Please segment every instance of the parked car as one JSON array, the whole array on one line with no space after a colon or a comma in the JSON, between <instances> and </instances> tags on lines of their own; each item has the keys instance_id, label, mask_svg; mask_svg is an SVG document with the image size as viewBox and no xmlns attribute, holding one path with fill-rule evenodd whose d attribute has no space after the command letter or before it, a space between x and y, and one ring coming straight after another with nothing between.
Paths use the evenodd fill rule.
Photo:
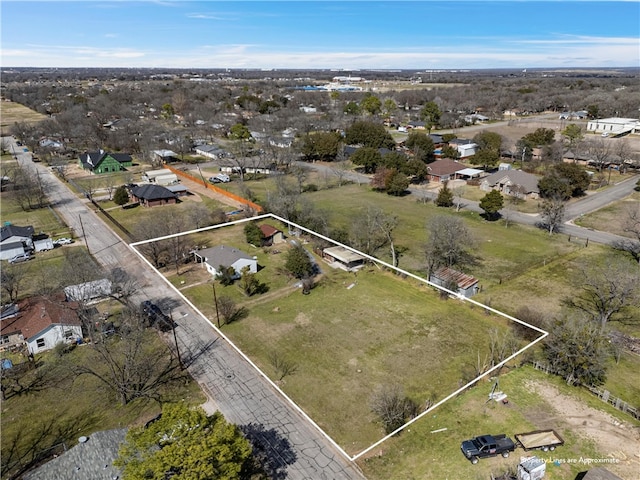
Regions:
<instances>
[{"instance_id":1,"label":"parked car","mask_svg":"<svg viewBox=\"0 0 640 480\"><path fill-rule=\"evenodd\" d=\"M209 178L210 183L226 183L230 182L230 177L225 174L221 173L216 175Z\"/></svg>"},{"instance_id":2,"label":"parked car","mask_svg":"<svg viewBox=\"0 0 640 480\"><path fill-rule=\"evenodd\" d=\"M53 244L56 245L65 245L74 243L74 241L70 238L63 237L63 238L58 239L53 241Z\"/></svg>"},{"instance_id":3,"label":"parked car","mask_svg":"<svg viewBox=\"0 0 640 480\"><path fill-rule=\"evenodd\" d=\"M32 259L33 257L28 253L23 253L15 256L8 260L10 264L14 264L24 262Z\"/></svg>"},{"instance_id":4,"label":"parked car","mask_svg":"<svg viewBox=\"0 0 640 480\"><path fill-rule=\"evenodd\" d=\"M149 326L153 326L164 332L171 330L171 329L174 324L169 316L168 316L161 310L159 306L148 300L146 300L141 303L141 309L147 318Z\"/></svg>"}]
</instances>

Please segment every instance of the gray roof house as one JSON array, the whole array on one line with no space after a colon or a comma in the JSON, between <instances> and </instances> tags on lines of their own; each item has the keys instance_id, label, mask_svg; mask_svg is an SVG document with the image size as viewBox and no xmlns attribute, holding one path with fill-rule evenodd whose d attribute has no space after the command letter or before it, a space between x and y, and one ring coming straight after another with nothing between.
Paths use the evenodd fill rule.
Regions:
<instances>
[{"instance_id":1,"label":"gray roof house","mask_svg":"<svg viewBox=\"0 0 640 480\"><path fill-rule=\"evenodd\" d=\"M79 436L79 443L62 454L46 463L27 473L22 478L26 480L73 480L82 478L84 480L111 480L121 478L122 473L120 468L114 466L113 461L117 458L119 449L126 436L126 428L96 432L88 436Z\"/></svg>"},{"instance_id":2,"label":"gray roof house","mask_svg":"<svg viewBox=\"0 0 640 480\"><path fill-rule=\"evenodd\" d=\"M504 194L515 196L519 198L528 198L535 199L539 198L538 177L520 170L502 170L485 177L480 184L480 188L484 191L497 190Z\"/></svg>"},{"instance_id":3,"label":"gray roof house","mask_svg":"<svg viewBox=\"0 0 640 480\"><path fill-rule=\"evenodd\" d=\"M32 226L22 227L14 225L6 225L1 228L0 247L0 259L7 260L17 255L33 249L33 241L34 229Z\"/></svg>"},{"instance_id":4,"label":"gray roof house","mask_svg":"<svg viewBox=\"0 0 640 480\"><path fill-rule=\"evenodd\" d=\"M250 273L257 273L257 257L253 257L240 250L233 247L223 245L219 245L214 247L204 249L193 252L195 258L198 263L202 263L206 268L208 272L215 277L221 272L219 270L221 266L226 268L233 267L238 278L241 274L242 270L248 266Z\"/></svg>"}]
</instances>

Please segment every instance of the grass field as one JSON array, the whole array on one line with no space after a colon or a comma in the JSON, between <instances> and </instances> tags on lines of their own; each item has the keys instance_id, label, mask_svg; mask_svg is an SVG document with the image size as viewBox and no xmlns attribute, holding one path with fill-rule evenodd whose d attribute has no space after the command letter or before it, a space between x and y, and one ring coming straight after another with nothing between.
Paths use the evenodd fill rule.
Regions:
<instances>
[{"instance_id":1,"label":"grass field","mask_svg":"<svg viewBox=\"0 0 640 480\"><path fill-rule=\"evenodd\" d=\"M399 478L406 479L439 480L449 478L484 479L496 476L517 465L520 456L526 454L518 449L508 460L500 457L481 460L478 465L471 465L460 452L460 442L475 435L505 433L513 438L514 434L542 428L554 428L559 432L566 444L554 452L535 452L536 456L548 460L547 469L548 478L563 480L573 480L578 473L589 468L583 464L564 464L557 466L552 463L555 458L610 458L612 452L598 451L594 443L585 437L582 424L569 424L554 413L554 398L546 398L529 388L532 382L553 386L563 395L576 399L583 404L605 410L625 422L629 421L628 417L611 409L585 391L569 387L556 377L546 375L529 367L521 367L499 376L499 389L508 394L509 404L505 405L486 400L493 384L489 381L484 381L438 408L430 415L411 425L409 430L401 433L376 449L367 458L357 461L369 480L382 480ZM430 433L444 427L445 431Z\"/></svg>"},{"instance_id":2,"label":"grass field","mask_svg":"<svg viewBox=\"0 0 640 480\"><path fill-rule=\"evenodd\" d=\"M355 273L332 269L318 259L322 274L317 285L307 297L283 271L284 253L273 255L266 249L253 249L245 243L241 225L211 230L208 245L222 244L236 247L257 256L261 270L256 276L270 287L267 294L246 299L236 286L216 287L218 296L229 296L248 312L241 320L223 326L223 331L245 353L349 453L355 454L383 436L384 432L369 408L372 392L383 386L399 385L410 398L420 405L441 399L475 377L474 367L478 359L485 360L489 349L489 332L495 329L502 336L508 332L510 322L503 317L487 315L484 310L456 300L444 300L430 287L411 279L404 279L373 266ZM179 276L171 273L168 278L215 323L211 281L199 266L194 265ZM296 365L296 372L281 379L273 361L274 355Z\"/></svg>"},{"instance_id":3,"label":"grass field","mask_svg":"<svg viewBox=\"0 0 640 480\"><path fill-rule=\"evenodd\" d=\"M0 106L0 116L1 120L0 127L3 136L9 135L8 127L12 126L17 122L36 123L47 118L46 115L41 114L30 109L18 103L1 101Z\"/></svg>"}]
</instances>

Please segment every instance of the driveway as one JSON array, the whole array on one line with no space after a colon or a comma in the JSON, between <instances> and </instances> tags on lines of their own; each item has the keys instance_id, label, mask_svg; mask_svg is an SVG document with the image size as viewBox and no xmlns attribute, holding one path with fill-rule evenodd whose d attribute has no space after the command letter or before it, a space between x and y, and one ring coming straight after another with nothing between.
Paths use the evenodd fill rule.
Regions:
<instances>
[{"instance_id":1,"label":"driveway","mask_svg":"<svg viewBox=\"0 0 640 480\"><path fill-rule=\"evenodd\" d=\"M121 240L98 215L88 208L87 200L76 196L45 165L32 163L30 153L17 153L19 162L38 169L47 184L50 198L56 211L86 244L90 252L105 269L121 268L137 279L140 286L139 300L151 299L164 306L165 313L171 313L177 325L176 333L182 357L190 360L188 370L216 406L230 422L237 424L254 443L269 459L269 469L273 478L299 480L333 479L337 480L364 479L357 466L342 455L336 446L313 425L215 330L213 326L188 305L176 291L168 285Z\"/></svg>"}]
</instances>

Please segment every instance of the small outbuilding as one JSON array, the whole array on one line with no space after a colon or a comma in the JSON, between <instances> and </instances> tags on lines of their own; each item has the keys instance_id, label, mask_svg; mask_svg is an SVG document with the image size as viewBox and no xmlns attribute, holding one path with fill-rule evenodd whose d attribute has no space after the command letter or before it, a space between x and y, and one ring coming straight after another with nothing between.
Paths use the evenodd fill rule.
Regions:
<instances>
[{"instance_id":1,"label":"small outbuilding","mask_svg":"<svg viewBox=\"0 0 640 480\"><path fill-rule=\"evenodd\" d=\"M322 253L323 259L329 263L329 265L335 268L341 268L348 271L354 271L360 269L364 265L366 258L358 253L354 251L341 246L337 246L333 247L325 248Z\"/></svg>"},{"instance_id":2,"label":"small outbuilding","mask_svg":"<svg viewBox=\"0 0 640 480\"><path fill-rule=\"evenodd\" d=\"M259 226L263 236L263 245L268 246L281 243L285 241L283 232L269 224L263 224Z\"/></svg>"},{"instance_id":3,"label":"small outbuilding","mask_svg":"<svg viewBox=\"0 0 640 480\"><path fill-rule=\"evenodd\" d=\"M479 281L474 277L448 267L441 267L431 274L429 280L436 285L447 289L456 291L460 295L469 298L479 292Z\"/></svg>"}]
</instances>

